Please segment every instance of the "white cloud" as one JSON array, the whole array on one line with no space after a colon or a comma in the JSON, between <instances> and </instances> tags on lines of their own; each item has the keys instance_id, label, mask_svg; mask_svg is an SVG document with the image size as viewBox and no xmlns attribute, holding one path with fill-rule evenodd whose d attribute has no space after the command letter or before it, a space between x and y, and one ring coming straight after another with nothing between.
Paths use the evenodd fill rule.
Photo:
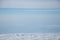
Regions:
<instances>
[{"instance_id":1,"label":"white cloud","mask_svg":"<svg viewBox=\"0 0 60 40\"><path fill-rule=\"evenodd\" d=\"M15 33L13 34L0 34L0 40L23 40L21 39L28 40L32 40L36 39L41 40L59 40L60 36L60 33L24 33L25 34L22 33L17 33L19 34ZM24 36L21 35L23 34ZM31 34L32 34L32 35L31 36ZM20 36L17 36L18 35Z\"/></svg>"}]
</instances>

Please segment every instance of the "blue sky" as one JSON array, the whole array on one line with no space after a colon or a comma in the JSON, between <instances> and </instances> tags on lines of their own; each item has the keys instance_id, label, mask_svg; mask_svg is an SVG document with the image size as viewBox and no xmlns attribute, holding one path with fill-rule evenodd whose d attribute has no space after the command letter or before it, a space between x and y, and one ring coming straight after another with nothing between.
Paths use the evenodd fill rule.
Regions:
<instances>
[{"instance_id":1,"label":"blue sky","mask_svg":"<svg viewBox=\"0 0 60 40\"><path fill-rule=\"evenodd\" d=\"M60 2L59 0L54 0L56 1L52 0L54 1L47 0L47 1L36 0L38 1L31 0L25 1L27 0L23 1L25 0L21 1L23 0L0 0L0 6L1 4L0 9L0 33L11 33L24 32L24 33L27 32L31 32L29 33L34 32L60 32L60 4L59 6Z\"/></svg>"},{"instance_id":2,"label":"blue sky","mask_svg":"<svg viewBox=\"0 0 60 40\"><path fill-rule=\"evenodd\" d=\"M46 9L42 10L44 9L39 9L35 10L35 7L33 11L33 9L29 9L28 10L26 9L25 9L21 8L23 9L19 8L11 8L13 9L9 8L8 9L6 8L2 8L0 11L0 33L11 33L22 32L26 33L24 32L60 32L59 29L60 31L60 10L58 9ZM19 11L19 12L18 13L18 11Z\"/></svg>"}]
</instances>

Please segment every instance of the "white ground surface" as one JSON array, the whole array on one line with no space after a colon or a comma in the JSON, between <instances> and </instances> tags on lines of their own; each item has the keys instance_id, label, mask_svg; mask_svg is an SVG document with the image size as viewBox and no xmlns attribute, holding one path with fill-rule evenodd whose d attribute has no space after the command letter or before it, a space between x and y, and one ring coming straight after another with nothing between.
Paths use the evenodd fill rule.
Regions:
<instances>
[{"instance_id":1,"label":"white ground surface","mask_svg":"<svg viewBox=\"0 0 60 40\"><path fill-rule=\"evenodd\" d=\"M15 33L13 34L0 34L0 40L60 40L60 33Z\"/></svg>"}]
</instances>

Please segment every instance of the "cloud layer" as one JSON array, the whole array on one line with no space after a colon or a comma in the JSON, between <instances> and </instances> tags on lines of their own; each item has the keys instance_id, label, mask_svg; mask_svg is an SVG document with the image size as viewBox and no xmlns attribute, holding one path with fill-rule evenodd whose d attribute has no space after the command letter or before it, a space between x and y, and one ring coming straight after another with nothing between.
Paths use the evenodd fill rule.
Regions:
<instances>
[{"instance_id":1,"label":"cloud layer","mask_svg":"<svg viewBox=\"0 0 60 40\"><path fill-rule=\"evenodd\" d=\"M0 40L59 40L60 38L60 33L16 33L12 34L0 34Z\"/></svg>"},{"instance_id":2,"label":"cloud layer","mask_svg":"<svg viewBox=\"0 0 60 40\"><path fill-rule=\"evenodd\" d=\"M59 6L60 2L60 1L57 0L53 1L52 0L48 1L46 1L42 0L44 1L39 0L41 1L37 0L38 1L34 0L36 1L32 0L0 0L0 8L60 8L60 4Z\"/></svg>"}]
</instances>

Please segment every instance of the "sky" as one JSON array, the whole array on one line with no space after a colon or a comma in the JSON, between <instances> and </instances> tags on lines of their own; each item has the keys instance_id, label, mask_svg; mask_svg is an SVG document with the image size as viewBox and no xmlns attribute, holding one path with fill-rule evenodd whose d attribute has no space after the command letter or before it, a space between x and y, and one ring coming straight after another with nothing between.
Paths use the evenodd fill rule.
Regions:
<instances>
[{"instance_id":1,"label":"sky","mask_svg":"<svg viewBox=\"0 0 60 40\"><path fill-rule=\"evenodd\" d=\"M0 6L1 4L0 8L60 8L60 1L58 0L45 0L47 1L43 0L0 0Z\"/></svg>"},{"instance_id":2,"label":"sky","mask_svg":"<svg viewBox=\"0 0 60 40\"><path fill-rule=\"evenodd\" d=\"M31 33L32 32L60 32L60 1L58 0L45 0L47 1L43 0L36 0L38 1L34 0L0 0L0 33L14 33L23 32L23 33L27 32Z\"/></svg>"}]
</instances>

